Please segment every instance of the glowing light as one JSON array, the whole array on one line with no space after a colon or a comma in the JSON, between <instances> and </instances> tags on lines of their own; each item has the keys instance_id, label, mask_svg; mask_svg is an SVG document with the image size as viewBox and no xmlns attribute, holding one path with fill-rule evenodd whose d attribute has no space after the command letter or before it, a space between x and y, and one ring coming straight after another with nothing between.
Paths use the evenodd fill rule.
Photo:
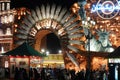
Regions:
<instances>
[{"instance_id":1,"label":"glowing light","mask_svg":"<svg viewBox=\"0 0 120 80\"><path fill-rule=\"evenodd\" d=\"M90 19L90 17L87 17L88 22Z\"/></svg>"},{"instance_id":2,"label":"glowing light","mask_svg":"<svg viewBox=\"0 0 120 80\"><path fill-rule=\"evenodd\" d=\"M8 61L5 61L5 68L8 68L9 66L9 65Z\"/></svg>"},{"instance_id":3,"label":"glowing light","mask_svg":"<svg viewBox=\"0 0 120 80\"><path fill-rule=\"evenodd\" d=\"M82 21L82 24L86 23L84 22L86 21Z\"/></svg>"},{"instance_id":4,"label":"glowing light","mask_svg":"<svg viewBox=\"0 0 120 80\"><path fill-rule=\"evenodd\" d=\"M116 27L116 32L118 32L119 31Z\"/></svg>"},{"instance_id":5,"label":"glowing light","mask_svg":"<svg viewBox=\"0 0 120 80\"><path fill-rule=\"evenodd\" d=\"M74 8L72 8L73 13L76 13L76 9Z\"/></svg>"},{"instance_id":6,"label":"glowing light","mask_svg":"<svg viewBox=\"0 0 120 80\"><path fill-rule=\"evenodd\" d=\"M88 22L86 20L85 25L88 25Z\"/></svg>"},{"instance_id":7,"label":"glowing light","mask_svg":"<svg viewBox=\"0 0 120 80\"><path fill-rule=\"evenodd\" d=\"M49 51L46 51L46 55L49 55Z\"/></svg>"},{"instance_id":8,"label":"glowing light","mask_svg":"<svg viewBox=\"0 0 120 80\"><path fill-rule=\"evenodd\" d=\"M41 49L41 52L45 52L45 50L43 49Z\"/></svg>"},{"instance_id":9,"label":"glowing light","mask_svg":"<svg viewBox=\"0 0 120 80\"><path fill-rule=\"evenodd\" d=\"M8 28L6 30L6 35L12 35L11 30L12 29Z\"/></svg>"},{"instance_id":10,"label":"glowing light","mask_svg":"<svg viewBox=\"0 0 120 80\"><path fill-rule=\"evenodd\" d=\"M109 52L113 52L115 50L112 48L111 47Z\"/></svg>"},{"instance_id":11,"label":"glowing light","mask_svg":"<svg viewBox=\"0 0 120 80\"><path fill-rule=\"evenodd\" d=\"M9 23L13 22L14 20L14 15L10 14L12 15L3 15L1 18L1 22L2 24Z\"/></svg>"},{"instance_id":12,"label":"glowing light","mask_svg":"<svg viewBox=\"0 0 120 80\"><path fill-rule=\"evenodd\" d=\"M14 16L16 13L16 11L14 10L9 10L5 11L1 11L0 14L1 18L0 19L2 20L0 20L2 24L6 24L14 22Z\"/></svg>"},{"instance_id":13,"label":"glowing light","mask_svg":"<svg viewBox=\"0 0 120 80\"><path fill-rule=\"evenodd\" d=\"M89 17L88 16L86 21L82 21L82 25L87 28L93 27L96 23L95 21L94 21Z\"/></svg>"},{"instance_id":14,"label":"glowing light","mask_svg":"<svg viewBox=\"0 0 120 80\"><path fill-rule=\"evenodd\" d=\"M120 4L119 6L120 1L115 0L117 1L109 1L99 0L96 5L94 5L96 4L92 5L91 12L92 13L96 12L101 18L106 19L110 19L114 17L118 14L120 9Z\"/></svg>"},{"instance_id":15,"label":"glowing light","mask_svg":"<svg viewBox=\"0 0 120 80\"><path fill-rule=\"evenodd\" d=\"M108 1L105 1L104 4L106 5L103 6L103 4L93 5L92 4L91 13L95 12L99 10L104 10L105 12L105 10L109 11L120 10L120 6L118 5L114 6L113 2L110 1L108 2L111 3L113 5L105 4L106 2L107 4ZM117 2L120 3L120 1Z\"/></svg>"},{"instance_id":16,"label":"glowing light","mask_svg":"<svg viewBox=\"0 0 120 80\"><path fill-rule=\"evenodd\" d=\"M38 23L36 23L35 26L39 31L41 28L40 24Z\"/></svg>"},{"instance_id":17,"label":"glowing light","mask_svg":"<svg viewBox=\"0 0 120 80\"><path fill-rule=\"evenodd\" d=\"M14 27L18 27L17 23L16 25L15 23Z\"/></svg>"},{"instance_id":18,"label":"glowing light","mask_svg":"<svg viewBox=\"0 0 120 80\"><path fill-rule=\"evenodd\" d=\"M18 20L22 19L21 18L21 16L18 16Z\"/></svg>"},{"instance_id":19,"label":"glowing light","mask_svg":"<svg viewBox=\"0 0 120 80\"><path fill-rule=\"evenodd\" d=\"M17 29L15 29L14 32L17 32Z\"/></svg>"},{"instance_id":20,"label":"glowing light","mask_svg":"<svg viewBox=\"0 0 120 80\"><path fill-rule=\"evenodd\" d=\"M76 3L75 2L74 7L79 8L78 4Z\"/></svg>"},{"instance_id":21,"label":"glowing light","mask_svg":"<svg viewBox=\"0 0 120 80\"><path fill-rule=\"evenodd\" d=\"M71 9L72 9L73 13L76 13L80 7L79 8L78 3L74 3Z\"/></svg>"},{"instance_id":22,"label":"glowing light","mask_svg":"<svg viewBox=\"0 0 120 80\"><path fill-rule=\"evenodd\" d=\"M64 32L64 28L62 28L58 30L58 33L59 35L63 33Z\"/></svg>"},{"instance_id":23,"label":"glowing light","mask_svg":"<svg viewBox=\"0 0 120 80\"><path fill-rule=\"evenodd\" d=\"M101 28L104 26L100 25L100 29Z\"/></svg>"},{"instance_id":24,"label":"glowing light","mask_svg":"<svg viewBox=\"0 0 120 80\"><path fill-rule=\"evenodd\" d=\"M116 59L109 59L109 63L120 63L120 59L118 58L114 58Z\"/></svg>"},{"instance_id":25,"label":"glowing light","mask_svg":"<svg viewBox=\"0 0 120 80\"><path fill-rule=\"evenodd\" d=\"M2 53L6 52L4 51L4 47L1 47L1 53Z\"/></svg>"},{"instance_id":26,"label":"glowing light","mask_svg":"<svg viewBox=\"0 0 120 80\"><path fill-rule=\"evenodd\" d=\"M60 55L62 52L60 49L59 51Z\"/></svg>"},{"instance_id":27,"label":"glowing light","mask_svg":"<svg viewBox=\"0 0 120 80\"><path fill-rule=\"evenodd\" d=\"M34 28L32 28L30 32L30 35L35 36L37 32L38 31Z\"/></svg>"}]
</instances>

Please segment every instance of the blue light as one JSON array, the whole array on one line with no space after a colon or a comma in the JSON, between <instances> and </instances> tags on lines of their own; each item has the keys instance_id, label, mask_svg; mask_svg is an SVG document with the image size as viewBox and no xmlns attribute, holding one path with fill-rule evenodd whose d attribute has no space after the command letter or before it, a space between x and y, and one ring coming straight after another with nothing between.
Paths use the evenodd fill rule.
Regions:
<instances>
[{"instance_id":1,"label":"blue light","mask_svg":"<svg viewBox=\"0 0 120 80\"><path fill-rule=\"evenodd\" d=\"M92 13L93 13L100 10L105 10L106 11L107 10L108 11L120 10L120 1L118 1L118 5L114 5L114 6L109 4L105 4L103 7L102 4L94 5L96 4L92 5L91 12ZM115 10L113 10L113 9L114 9Z\"/></svg>"},{"instance_id":2,"label":"blue light","mask_svg":"<svg viewBox=\"0 0 120 80\"><path fill-rule=\"evenodd\" d=\"M92 7L91 12L95 12L96 10L96 5L92 5Z\"/></svg>"},{"instance_id":3,"label":"blue light","mask_svg":"<svg viewBox=\"0 0 120 80\"><path fill-rule=\"evenodd\" d=\"M118 5L120 6L120 0L118 1Z\"/></svg>"}]
</instances>

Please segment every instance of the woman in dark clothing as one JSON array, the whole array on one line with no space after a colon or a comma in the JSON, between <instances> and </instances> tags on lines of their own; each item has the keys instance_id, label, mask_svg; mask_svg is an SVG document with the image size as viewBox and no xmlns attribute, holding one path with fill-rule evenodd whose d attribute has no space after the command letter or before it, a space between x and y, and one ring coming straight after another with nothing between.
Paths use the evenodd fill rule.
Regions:
<instances>
[{"instance_id":1,"label":"woman in dark clothing","mask_svg":"<svg viewBox=\"0 0 120 80\"><path fill-rule=\"evenodd\" d=\"M64 70L59 69L58 74L58 80L65 80L64 71Z\"/></svg>"},{"instance_id":2,"label":"woman in dark clothing","mask_svg":"<svg viewBox=\"0 0 120 80\"><path fill-rule=\"evenodd\" d=\"M5 77L9 79L10 75L10 69L9 68L5 68Z\"/></svg>"},{"instance_id":3,"label":"woman in dark clothing","mask_svg":"<svg viewBox=\"0 0 120 80\"><path fill-rule=\"evenodd\" d=\"M23 69L23 79L25 80L29 80L29 79L26 69Z\"/></svg>"},{"instance_id":4,"label":"woman in dark clothing","mask_svg":"<svg viewBox=\"0 0 120 80\"><path fill-rule=\"evenodd\" d=\"M29 73L30 80L33 78L33 70L34 69L30 68Z\"/></svg>"},{"instance_id":5,"label":"woman in dark clothing","mask_svg":"<svg viewBox=\"0 0 120 80\"><path fill-rule=\"evenodd\" d=\"M15 71L14 80L19 80L19 70L16 66Z\"/></svg>"},{"instance_id":6,"label":"woman in dark clothing","mask_svg":"<svg viewBox=\"0 0 120 80\"><path fill-rule=\"evenodd\" d=\"M40 76L40 75L36 69L35 68L33 69L34 73L34 80L39 80Z\"/></svg>"},{"instance_id":7,"label":"woman in dark clothing","mask_svg":"<svg viewBox=\"0 0 120 80\"><path fill-rule=\"evenodd\" d=\"M41 73L41 79L44 80L45 80L45 68L42 68Z\"/></svg>"}]
</instances>

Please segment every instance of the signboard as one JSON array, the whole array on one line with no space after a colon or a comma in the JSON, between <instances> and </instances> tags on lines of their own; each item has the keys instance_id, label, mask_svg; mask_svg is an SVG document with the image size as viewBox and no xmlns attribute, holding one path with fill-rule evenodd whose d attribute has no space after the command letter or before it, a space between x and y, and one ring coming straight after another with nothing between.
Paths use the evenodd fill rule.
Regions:
<instances>
[{"instance_id":1,"label":"signboard","mask_svg":"<svg viewBox=\"0 0 120 80\"><path fill-rule=\"evenodd\" d=\"M91 13L92 13L96 12L101 18L106 19L111 19L116 16L119 12L120 8L120 1L116 0L100 0L96 3L98 4L93 4L91 8Z\"/></svg>"},{"instance_id":2,"label":"signboard","mask_svg":"<svg viewBox=\"0 0 120 80\"><path fill-rule=\"evenodd\" d=\"M120 63L120 58L116 58L114 59L109 59L109 63Z\"/></svg>"},{"instance_id":3,"label":"signboard","mask_svg":"<svg viewBox=\"0 0 120 80\"><path fill-rule=\"evenodd\" d=\"M7 61L5 61L5 68L8 68L9 66L9 62Z\"/></svg>"}]
</instances>

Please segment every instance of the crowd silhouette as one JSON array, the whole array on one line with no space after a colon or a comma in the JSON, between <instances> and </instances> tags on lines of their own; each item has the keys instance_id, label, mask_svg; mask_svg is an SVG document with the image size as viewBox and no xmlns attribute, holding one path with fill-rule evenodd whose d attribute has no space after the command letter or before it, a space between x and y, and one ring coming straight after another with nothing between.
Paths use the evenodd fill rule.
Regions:
<instances>
[{"instance_id":1,"label":"crowd silhouette","mask_svg":"<svg viewBox=\"0 0 120 80\"><path fill-rule=\"evenodd\" d=\"M63 68L31 68L28 70L24 68L20 68L16 67L14 72L14 76L13 80L88 80L86 79L87 77L87 70L85 70L83 69L77 72L75 70L71 70ZM109 80L108 78L109 74L110 73L106 70L97 69L95 70L91 70L90 73L90 80ZM5 77L9 79L10 78L10 74L9 70L10 71L9 69L5 69Z\"/></svg>"},{"instance_id":2,"label":"crowd silhouette","mask_svg":"<svg viewBox=\"0 0 120 80\"><path fill-rule=\"evenodd\" d=\"M75 70L71 70L63 68L30 68L29 70L24 68L20 68L16 67L14 71L14 78L11 80L88 80L86 79L87 77L87 70L85 70L83 69L77 72ZM105 70L97 69L95 70L91 70L90 73L90 80L110 80L109 77L109 73L108 71L104 69ZM5 72L5 77L8 79L10 79L10 69L8 68L4 70Z\"/></svg>"}]
</instances>

